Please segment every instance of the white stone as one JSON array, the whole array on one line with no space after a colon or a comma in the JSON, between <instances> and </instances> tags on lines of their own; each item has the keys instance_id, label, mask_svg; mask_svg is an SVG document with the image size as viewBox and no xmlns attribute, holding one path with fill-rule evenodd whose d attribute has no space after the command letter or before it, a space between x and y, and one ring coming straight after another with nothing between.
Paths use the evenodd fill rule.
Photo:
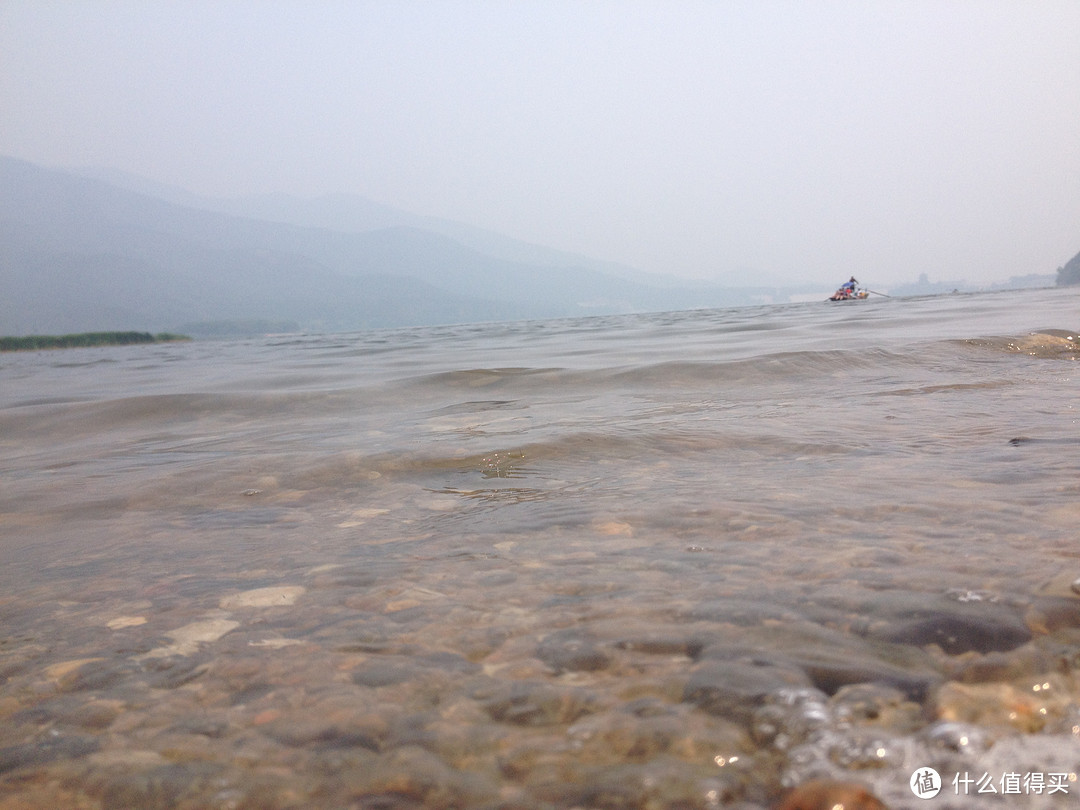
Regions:
<instances>
[{"instance_id":1,"label":"white stone","mask_svg":"<svg viewBox=\"0 0 1080 810\"><path fill-rule=\"evenodd\" d=\"M247 607L268 607L293 605L298 597L304 593L306 589L301 586L277 586L250 590L222 598L219 604L222 609L229 609Z\"/></svg>"}]
</instances>

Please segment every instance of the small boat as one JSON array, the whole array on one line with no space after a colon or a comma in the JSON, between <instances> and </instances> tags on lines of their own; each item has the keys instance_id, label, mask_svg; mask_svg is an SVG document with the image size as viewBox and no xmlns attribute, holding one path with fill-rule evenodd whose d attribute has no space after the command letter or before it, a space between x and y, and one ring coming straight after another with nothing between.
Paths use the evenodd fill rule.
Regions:
<instances>
[{"instance_id":1,"label":"small boat","mask_svg":"<svg viewBox=\"0 0 1080 810\"><path fill-rule=\"evenodd\" d=\"M844 288L841 288L826 300L833 301L857 301L864 300L869 297L869 292L863 289L852 290Z\"/></svg>"},{"instance_id":2,"label":"small boat","mask_svg":"<svg viewBox=\"0 0 1080 810\"><path fill-rule=\"evenodd\" d=\"M859 287L857 279L852 275L849 280L840 286L838 290L827 300L832 301L854 301L865 300L869 295L869 291Z\"/></svg>"}]
</instances>

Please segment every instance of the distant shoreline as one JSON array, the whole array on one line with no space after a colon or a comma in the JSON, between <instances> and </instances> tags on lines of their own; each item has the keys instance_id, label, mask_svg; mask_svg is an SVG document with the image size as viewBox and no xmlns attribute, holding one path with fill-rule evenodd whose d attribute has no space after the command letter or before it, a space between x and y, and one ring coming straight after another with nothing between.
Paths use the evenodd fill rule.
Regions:
<instances>
[{"instance_id":1,"label":"distant shoreline","mask_svg":"<svg viewBox=\"0 0 1080 810\"><path fill-rule=\"evenodd\" d=\"M153 334L146 332L125 331L127 332L96 332L60 335L38 335L18 337L0 337L0 352L90 347L99 346L116 346L183 341L191 340L190 336L168 333Z\"/></svg>"}]
</instances>

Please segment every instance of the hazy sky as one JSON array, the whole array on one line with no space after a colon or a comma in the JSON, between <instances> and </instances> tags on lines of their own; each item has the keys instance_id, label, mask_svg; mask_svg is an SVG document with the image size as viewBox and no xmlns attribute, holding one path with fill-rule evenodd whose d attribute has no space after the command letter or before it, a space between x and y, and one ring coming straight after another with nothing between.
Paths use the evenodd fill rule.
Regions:
<instances>
[{"instance_id":1,"label":"hazy sky","mask_svg":"<svg viewBox=\"0 0 1080 810\"><path fill-rule=\"evenodd\" d=\"M1080 250L1080 4L1079 0L706 2L402 1L363 2L0 0L0 153L51 166L108 166L217 197L278 190L307 196L348 191L417 213L454 219L531 241L661 272L739 282L837 280L853 273L870 286L916 279L990 281L1033 272L1050 273Z\"/></svg>"}]
</instances>

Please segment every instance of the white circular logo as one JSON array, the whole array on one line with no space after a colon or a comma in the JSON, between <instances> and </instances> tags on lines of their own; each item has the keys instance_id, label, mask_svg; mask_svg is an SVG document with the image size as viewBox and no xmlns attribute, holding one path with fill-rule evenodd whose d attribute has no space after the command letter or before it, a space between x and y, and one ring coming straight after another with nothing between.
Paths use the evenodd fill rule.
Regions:
<instances>
[{"instance_id":1,"label":"white circular logo","mask_svg":"<svg viewBox=\"0 0 1080 810\"><path fill-rule=\"evenodd\" d=\"M924 799L934 798L940 791L942 786L940 776L937 771L932 768L926 767L920 767L913 772L909 782L911 789L915 796Z\"/></svg>"}]
</instances>

